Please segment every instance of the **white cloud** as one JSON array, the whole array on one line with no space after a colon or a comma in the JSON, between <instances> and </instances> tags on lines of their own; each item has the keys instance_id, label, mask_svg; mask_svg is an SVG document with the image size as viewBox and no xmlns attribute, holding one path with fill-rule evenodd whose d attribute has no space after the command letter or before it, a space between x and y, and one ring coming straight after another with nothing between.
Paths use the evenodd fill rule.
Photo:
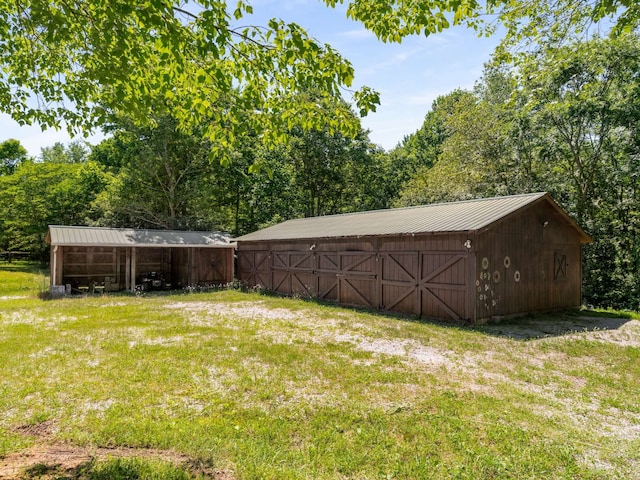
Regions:
<instances>
[{"instance_id":1,"label":"white cloud","mask_svg":"<svg viewBox=\"0 0 640 480\"><path fill-rule=\"evenodd\" d=\"M377 41L374 34L368 30L364 28L359 28L361 29L357 29L340 32L337 35L337 37L340 37L352 39L371 39Z\"/></svg>"},{"instance_id":2,"label":"white cloud","mask_svg":"<svg viewBox=\"0 0 640 480\"><path fill-rule=\"evenodd\" d=\"M423 105L429 107L431 106L433 102L440 94L429 93L427 94L414 96L404 97L404 103L410 105Z\"/></svg>"}]
</instances>

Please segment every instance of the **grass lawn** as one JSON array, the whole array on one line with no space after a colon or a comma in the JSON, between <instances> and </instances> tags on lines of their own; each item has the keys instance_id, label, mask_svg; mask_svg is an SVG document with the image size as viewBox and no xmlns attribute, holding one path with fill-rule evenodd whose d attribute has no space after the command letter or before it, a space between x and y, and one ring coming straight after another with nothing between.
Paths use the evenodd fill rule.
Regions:
<instances>
[{"instance_id":1,"label":"grass lawn","mask_svg":"<svg viewBox=\"0 0 640 480\"><path fill-rule=\"evenodd\" d=\"M79 297L48 301L37 298L47 279L26 264L0 265L0 478L104 479L109 478L320 479L640 479L640 316L589 312L523 319L513 323L468 329L237 291L144 296L119 295ZM79 461L66 465L55 452L74 452Z\"/></svg>"}]
</instances>

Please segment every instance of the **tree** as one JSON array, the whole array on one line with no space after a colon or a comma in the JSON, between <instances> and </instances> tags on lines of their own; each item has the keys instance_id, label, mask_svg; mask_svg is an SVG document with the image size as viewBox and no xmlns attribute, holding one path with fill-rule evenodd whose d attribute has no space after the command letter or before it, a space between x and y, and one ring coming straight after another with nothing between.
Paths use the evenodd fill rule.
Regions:
<instances>
[{"instance_id":1,"label":"tree","mask_svg":"<svg viewBox=\"0 0 640 480\"><path fill-rule=\"evenodd\" d=\"M608 165L614 160L614 139L618 128L635 130L640 113L638 99L640 92L637 73L640 68L640 41L636 35L628 35L615 39L598 39L561 48L551 48L524 58L520 69L523 89L520 93L527 100L523 107L535 120L539 131L538 136L544 139L541 153L549 164L561 165L566 173L575 199L576 216L581 223L593 221L592 202L601 195L596 190L607 185L602 182Z\"/></svg>"},{"instance_id":2,"label":"tree","mask_svg":"<svg viewBox=\"0 0 640 480\"><path fill-rule=\"evenodd\" d=\"M110 180L100 166L92 162L78 163L38 162L29 160L20 164L12 174L0 177L0 248L8 250L19 250L29 252L33 258L47 260L48 248L44 241L48 225L57 224L84 225L91 221L93 203L98 193L103 190Z\"/></svg>"},{"instance_id":3,"label":"tree","mask_svg":"<svg viewBox=\"0 0 640 480\"><path fill-rule=\"evenodd\" d=\"M453 133L448 121L457 109L458 103L476 102L471 92L457 89L448 94L439 96L432 104L431 109L426 115L423 124L419 130L405 137L401 144L389 153L386 168L387 172L385 181L389 199L397 199L409 181L416 176L420 176L436 164L442 151L443 143ZM400 205L407 204L426 203L426 198L419 196L412 195L412 200L405 199L395 203Z\"/></svg>"},{"instance_id":4,"label":"tree","mask_svg":"<svg viewBox=\"0 0 640 480\"><path fill-rule=\"evenodd\" d=\"M434 165L420 168L403 189L397 205L411 205L517 193L518 182L513 181L515 163L513 159L509 133L511 125L508 118L504 118L500 105L491 104L470 93L457 102L446 119L445 126L450 133L439 146L440 152Z\"/></svg>"},{"instance_id":5,"label":"tree","mask_svg":"<svg viewBox=\"0 0 640 480\"><path fill-rule=\"evenodd\" d=\"M19 164L27 159L28 152L20 143L18 140L10 139L0 143L0 175L4 175L11 174L19 165Z\"/></svg>"},{"instance_id":6,"label":"tree","mask_svg":"<svg viewBox=\"0 0 640 480\"><path fill-rule=\"evenodd\" d=\"M384 157L380 151L370 143L366 132L362 131L355 140L338 134L331 135L326 131L297 132L291 134L293 138L287 144L275 149L269 148L254 137L246 139L244 148L236 152L237 158L222 172L209 180L205 195L201 199L202 211L211 211L211 205L216 205L218 210L227 212L227 229L238 235L288 219L316 215L357 211L385 207L387 203L384 194L384 172L381 166ZM260 170L253 169L254 165L260 165Z\"/></svg>"},{"instance_id":7,"label":"tree","mask_svg":"<svg viewBox=\"0 0 640 480\"><path fill-rule=\"evenodd\" d=\"M559 48L550 48L524 58L521 67L521 94L527 100L523 107L532 118L539 141L539 154L548 169L557 169L563 177L560 200L594 238L594 243L585 249L585 295L594 305L638 308L640 291L640 247L640 206L638 195L638 171L640 108L640 40L637 35L623 35L616 38L600 39Z\"/></svg>"},{"instance_id":8,"label":"tree","mask_svg":"<svg viewBox=\"0 0 640 480\"><path fill-rule=\"evenodd\" d=\"M154 119L155 127L140 127L124 117L112 128L115 136L102 142L91 154L91 158L115 172L115 178L100 196L98 201L104 214L99 223L115 226L132 226L144 228L172 228L195 229L203 227L196 221L191 209L194 199L205 194L208 178L214 168L221 169L220 165L215 166L209 161L210 145L195 129L191 134L178 129L176 120L169 116L159 116Z\"/></svg>"},{"instance_id":9,"label":"tree","mask_svg":"<svg viewBox=\"0 0 640 480\"><path fill-rule=\"evenodd\" d=\"M355 136L358 126L344 104L334 102L330 111L300 100L299 92L317 90L323 98L339 99L353 82L353 67L333 49L309 37L302 27L274 19L264 26L239 26L239 21L254 11L250 3L240 0L232 13L224 0L208 0L187 3L170 0L133 2L122 0L30 0L19 2L1 0L0 5L0 62L4 73L0 78L0 108L22 124L36 122L45 127L60 127L63 121L73 133L87 127L108 124L115 114L124 113L141 125L149 124L160 103L164 105L185 131L203 125L202 135L216 142L211 145L222 155L248 131L260 133L266 141L276 142L285 140L285 132L295 125L307 130L327 127ZM363 114L375 108L379 96L367 87L351 93L359 111Z\"/></svg>"},{"instance_id":10,"label":"tree","mask_svg":"<svg viewBox=\"0 0 640 480\"><path fill-rule=\"evenodd\" d=\"M333 214L355 210L359 206L354 202L358 192L362 190L364 178L360 176L364 169L360 167L364 164L370 164L368 139L363 131L357 139L351 139L339 134L331 134L326 131L315 131L305 132L296 132L289 152L293 168L292 186L300 195L298 203L305 217Z\"/></svg>"},{"instance_id":11,"label":"tree","mask_svg":"<svg viewBox=\"0 0 640 480\"><path fill-rule=\"evenodd\" d=\"M65 145L60 142L56 142L53 146L41 148L40 161L47 163L81 163L86 161L89 154L89 150L86 144L81 141L74 141L66 145Z\"/></svg>"}]
</instances>

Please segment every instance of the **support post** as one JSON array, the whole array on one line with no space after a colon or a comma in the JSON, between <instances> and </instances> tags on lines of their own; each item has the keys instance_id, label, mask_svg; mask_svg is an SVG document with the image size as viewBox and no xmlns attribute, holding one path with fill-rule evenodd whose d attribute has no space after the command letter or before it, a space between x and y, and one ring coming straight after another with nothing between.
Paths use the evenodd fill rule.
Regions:
<instances>
[{"instance_id":1,"label":"support post","mask_svg":"<svg viewBox=\"0 0 640 480\"><path fill-rule=\"evenodd\" d=\"M188 270L187 274L188 282L189 286L195 286L197 282L196 278L196 274L194 264L195 266L195 252L193 247L188 247L188 255L187 260Z\"/></svg>"},{"instance_id":2,"label":"support post","mask_svg":"<svg viewBox=\"0 0 640 480\"><path fill-rule=\"evenodd\" d=\"M465 310L464 315L466 320L469 320L471 324L475 324L477 320L476 300L477 295L475 283L476 279L477 257L478 245L476 245L477 237L474 235L469 237L470 243L467 249L468 254L465 260L467 262L466 266L467 268L465 286Z\"/></svg>"},{"instance_id":3,"label":"support post","mask_svg":"<svg viewBox=\"0 0 640 480\"><path fill-rule=\"evenodd\" d=\"M51 262L52 268L50 274L50 285L56 285L57 275L57 253L58 247L56 244L51 250Z\"/></svg>"},{"instance_id":4,"label":"support post","mask_svg":"<svg viewBox=\"0 0 640 480\"><path fill-rule=\"evenodd\" d=\"M131 291L135 293L136 285L136 247L132 247L131 252Z\"/></svg>"},{"instance_id":5,"label":"support post","mask_svg":"<svg viewBox=\"0 0 640 480\"><path fill-rule=\"evenodd\" d=\"M125 269L125 290L130 290L131 286L131 248L126 248Z\"/></svg>"},{"instance_id":6,"label":"support post","mask_svg":"<svg viewBox=\"0 0 640 480\"><path fill-rule=\"evenodd\" d=\"M234 261L235 255L235 248L228 248L227 263L226 283L230 283L234 281L235 269Z\"/></svg>"}]
</instances>

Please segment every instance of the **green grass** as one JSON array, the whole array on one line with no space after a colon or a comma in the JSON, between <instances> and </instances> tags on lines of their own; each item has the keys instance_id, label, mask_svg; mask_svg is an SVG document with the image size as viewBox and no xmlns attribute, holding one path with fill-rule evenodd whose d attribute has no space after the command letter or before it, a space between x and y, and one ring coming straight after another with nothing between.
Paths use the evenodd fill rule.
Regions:
<instances>
[{"instance_id":1,"label":"green grass","mask_svg":"<svg viewBox=\"0 0 640 480\"><path fill-rule=\"evenodd\" d=\"M19 451L39 440L16 433L21 426L49 421L55 426L53 439L83 446L168 449L197 459L240 479L498 478L593 479L640 478L640 330L634 313L618 319L612 331L599 330L596 319L576 323L572 315L538 317L503 325L466 329L294 300L233 291L136 297L127 295L39 300L40 273L0 268L0 442L0 456ZM84 478L111 478L133 469L137 474L120 478L181 478L185 471L147 460L123 459L93 465ZM603 314L603 321L613 322L615 316Z\"/></svg>"}]
</instances>

